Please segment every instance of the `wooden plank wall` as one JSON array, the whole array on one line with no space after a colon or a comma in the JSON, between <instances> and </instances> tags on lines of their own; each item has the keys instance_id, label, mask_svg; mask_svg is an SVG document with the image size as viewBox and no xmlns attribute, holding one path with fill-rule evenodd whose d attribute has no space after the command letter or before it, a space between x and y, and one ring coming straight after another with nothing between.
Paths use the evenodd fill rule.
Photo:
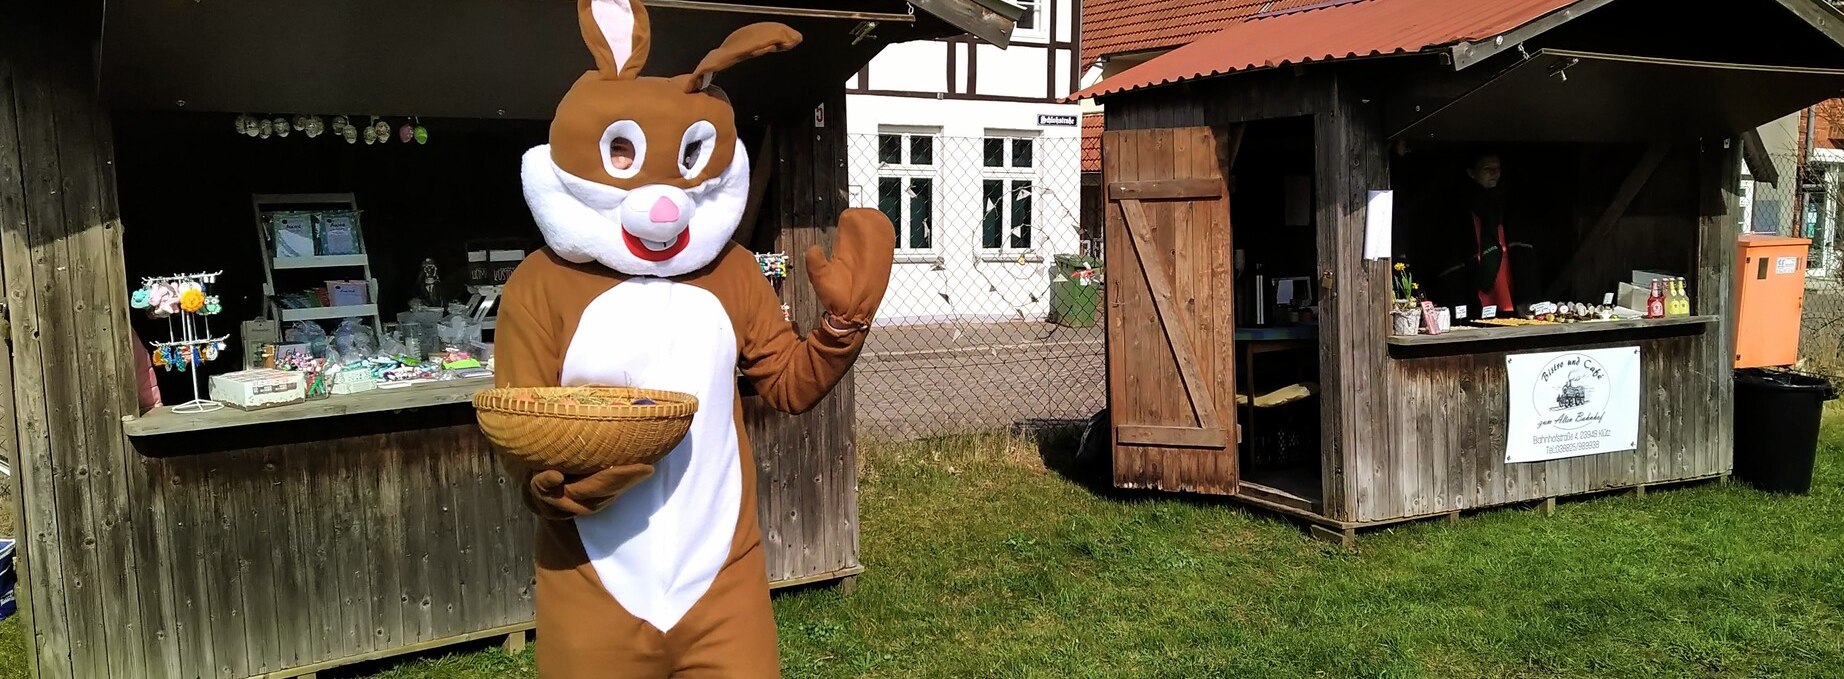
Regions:
<instances>
[{"instance_id":1,"label":"wooden plank wall","mask_svg":"<svg viewBox=\"0 0 1844 679\"><path fill-rule=\"evenodd\" d=\"M149 676L236 678L396 650L532 620L531 519L497 468L465 405L274 426L130 441L118 424L136 402L108 117L95 99L92 22L47 2L0 21L0 268L11 318L11 389L3 400L9 447L17 448L16 482L21 499L21 600L35 677ZM856 453L851 436L850 378L818 408L798 419L765 413L758 405L746 406L750 434L756 442L771 581L781 582L857 568ZM796 254L808 243L829 243L837 212L845 205L844 129L836 124L824 130L788 125L771 209L785 229L775 247ZM788 289L796 318L813 323L819 308L803 278ZM828 101L829 121L843 121L843 91Z\"/></svg>"},{"instance_id":2,"label":"wooden plank wall","mask_svg":"<svg viewBox=\"0 0 1844 679\"><path fill-rule=\"evenodd\" d=\"M799 580L858 568L857 450L854 429L854 378L849 374L815 409L798 416L783 415L762 404L758 396L744 399L745 425L755 452L763 534L771 581ZM805 249L817 243L830 252L839 214L848 207L844 91L839 87L825 101L827 127L814 128L810 115L792 118L775 126L773 185L766 198L756 252L784 252L790 255L795 269L781 287L793 321L803 332L821 321L822 308L802 268Z\"/></svg>"},{"instance_id":3,"label":"wooden plank wall","mask_svg":"<svg viewBox=\"0 0 1844 679\"><path fill-rule=\"evenodd\" d=\"M202 432L136 440L154 507L137 531L150 537L163 567L145 571L170 580L170 586L142 591L142 603L159 602L172 612L156 638L175 661L164 676L238 678L375 653L532 620L532 518L519 503L516 484L502 474L465 403L410 411L343 417L335 428L318 421L282 423L227 432Z\"/></svg>"},{"instance_id":4,"label":"wooden plank wall","mask_svg":"<svg viewBox=\"0 0 1844 679\"><path fill-rule=\"evenodd\" d=\"M26 620L61 633L36 636L28 647L39 676L129 676L164 659L148 656L141 607L135 597L108 594L137 591L142 584L130 514L134 485L127 445L116 422L134 404L126 330L127 289L119 274L120 245L110 173L107 116L95 102L91 66L99 14L83 2L19 7L0 26L0 249L12 329L13 401L25 405L14 412L21 460L17 473L23 508L20 565Z\"/></svg>"},{"instance_id":5,"label":"wooden plank wall","mask_svg":"<svg viewBox=\"0 0 1844 679\"><path fill-rule=\"evenodd\" d=\"M1698 214L1695 276L1692 291L1696 314L1720 317L1714 340L1706 343L1698 364L1704 367L1702 377L1711 383L1717 406L1709 425L1719 445L1714 453L1714 466L1727 474L1733 467L1734 413L1734 381L1732 377L1737 300L1735 277L1737 262L1737 225L1740 221L1739 175L1742 166L1740 141L1724 139L1705 141L1699 146L1696 205Z\"/></svg>"},{"instance_id":6,"label":"wooden plank wall","mask_svg":"<svg viewBox=\"0 0 1844 679\"><path fill-rule=\"evenodd\" d=\"M1329 519L1349 519L1359 506L1372 502L1378 487L1399 472L1388 454L1387 438L1392 424L1384 405L1391 389L1386 372L1387 353L1382 339L1389 333L1387 311L1391 302L1388 259L1364 260L1368 191L1391 188L1380 105L1362 96L1347 73L1329 79L1319 101L1325 102L1314 118L1316 148L1317 242L1324 308L1320 319L1321 429L1322 504ZM1328 273L1331 288L1323 289Z\"/></svg>"},{"instance_id":7,"label":"wooden plank wall","mask_svg":"<svg viewBox=\"0 0 1844 679\"><path fill-rule=\"evenodd\" d=\"M1149 275L1163 278L1172 295L1170 313L1175 313L1205 382L1188 390L1170 339L1154 304L1146 265L1130 241L1121 204L1110 201L1105 208L1107 263L1109 404L1115 426L1201 427L1189 393L1214 400L1219 424L1235 432L1232 256L1227 197L1203 200L1145 201L1141 203L1148 240L1169 271L1151 271ZM1222 182L1222 135L1204 127L1104 132L1103 179L1106 183L1197 178ZM1114 482L1119 486L1180 492L1233 493L1238 476L1234 450L1115 444Z\"/></svg>"},{"instance_id":8,"label":"wooden plank wall","mask_svg":"<svg viewBox=\"0 0 1844 679\"><path fill-rule=\"evenodd\" d=\"M1390 360L1391 391L1384 413L1394 424L1388 449L1390 474L1364 477L1353 521L1382 521L1636 485L1719 475L1729 471L1728 439L1723 433L1721 379L1710 379L1710 346L1724 344L1714 326L1689 326L1707 328L1692 335L1527 347L1521 349ZM1540 463L1506 464L1504 460L1508 402L1505 357L1511 353L1640 346L1642 366L1639 447L1633 452L1576 457Z\"/></svg>"},{"instance_id":9,"label":"wooden plank wall","mask_svg":"<svg viewBox=\"0 0 1844 679\"><path fill-rule=\"evenodd\" d=\"M1188 83L1109 98L1105 124L1108 130L1132 130L1221 125L1270 119L1312 115L1324 110L1331 77L1326 69L1309 68L1302 71L1286 68L1239 76L1223 80Z\"/></svg>"}]
</instances>

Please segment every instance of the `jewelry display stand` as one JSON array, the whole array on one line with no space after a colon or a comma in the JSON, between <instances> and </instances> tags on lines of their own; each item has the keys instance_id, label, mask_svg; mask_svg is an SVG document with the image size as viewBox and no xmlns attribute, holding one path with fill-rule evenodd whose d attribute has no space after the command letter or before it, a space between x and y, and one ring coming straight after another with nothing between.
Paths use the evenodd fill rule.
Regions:
<instances>
[{"instance_id":1,"label":"jewelry display stand","mask_svg":"<svg viewBox=\"0 0 1844 679\"><path fill-rule=\"evenodd\" d=\"M190 414L214 412L223 408L224 404L201 397L198 373L202 363L217 359L229 335L211 336L208 317L218 311L216 296L209 296L206 289L223 271L143 278L143 289L135 294L133 304L135 308L146 309L153 317L166 319L169 332L168 341L147 343L154 351L156 365L189 373L192 390L192 399L169 408L172 412ZM189 300L187 296L197 294Z\"/></svg>"}]
</instances>

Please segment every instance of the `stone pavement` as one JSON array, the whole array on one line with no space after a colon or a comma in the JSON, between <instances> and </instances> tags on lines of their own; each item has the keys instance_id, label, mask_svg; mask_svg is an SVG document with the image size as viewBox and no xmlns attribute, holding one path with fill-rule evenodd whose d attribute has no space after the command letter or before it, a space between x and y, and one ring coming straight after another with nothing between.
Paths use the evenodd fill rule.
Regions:
<instances>
[{"instance_id":1,"label":"stone pavement","mask_svg":"<svg viewBox=\"0 0 1844 679\"><path fill-rule=\"evenodd\" d=\"M856 367L857 430L868 439L909 439L1002 428L1044 420L1078 422L1086 419L1105 405L1104 328L1068 328L1040 322L970 322L880 327L874 332Z\"/></svg>"}]
</instances>

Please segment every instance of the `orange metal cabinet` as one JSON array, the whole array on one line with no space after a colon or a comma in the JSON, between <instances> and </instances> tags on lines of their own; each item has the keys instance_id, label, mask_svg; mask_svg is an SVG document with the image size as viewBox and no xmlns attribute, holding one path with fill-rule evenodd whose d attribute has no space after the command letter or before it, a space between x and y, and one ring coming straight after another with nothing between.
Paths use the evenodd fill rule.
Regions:
<instances>
[{"instance_id":1,"label":"orange metal cabinet","mask_svg":"<svg viewBox=\"0 0 1844 679\"><path fill-rule=\"evenodd\" d=\"M1806 239L1754 234L1745 234L1738 239L1737 298L1735 337L1735 368L1792 366L1797 361L1800 336L1807 254L1810 241Z\"/></svg>"}]
</instances>

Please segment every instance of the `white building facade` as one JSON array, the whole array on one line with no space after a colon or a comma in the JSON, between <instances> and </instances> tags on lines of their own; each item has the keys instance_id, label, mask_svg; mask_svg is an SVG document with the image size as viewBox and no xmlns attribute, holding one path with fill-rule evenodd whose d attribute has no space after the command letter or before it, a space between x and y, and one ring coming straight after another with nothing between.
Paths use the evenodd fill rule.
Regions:
<instances>
[{"instance_id":1,"label":"white building facade","mask_svg":"<svg viewBox=\"0 0 1844 679\"><path fill-rule=\"evenodd\" d=\"M878 320L884 324L954 321L1039 321L1047 318L1056 255L1081 253L1080 106L1058 102L1078 87L1079 0L1012 1L1026 8L1006 50L963 38L890 44L846 85L851 204L882 209L898 228L897 263Z\"/></svg>"}]
</instances>

